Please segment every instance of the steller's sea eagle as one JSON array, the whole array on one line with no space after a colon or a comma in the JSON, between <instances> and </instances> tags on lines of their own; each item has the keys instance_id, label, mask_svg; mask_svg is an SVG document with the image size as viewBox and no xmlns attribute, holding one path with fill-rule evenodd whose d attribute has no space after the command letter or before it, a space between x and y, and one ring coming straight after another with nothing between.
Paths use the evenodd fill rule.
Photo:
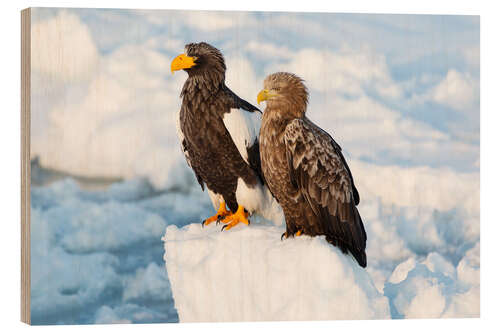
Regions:
<instances>
[{"instance_id":1,"label":"steller's sea eagle","mask_svg":"<svg viewBox=\"0 0 500 333\"><path fill-rule=\"evenodd\" d=\"M365 250L367 237L360 215L356 206L360 200L352 175L339 146L330 135L315 124L305 116L308 100L308 93L302 79L291 73L280 72L269 75L264 82L264 89L258 94L257 102L266 101L266 107L263 117L259 140L263 174L271 192L282 206L286 222L285 237L303 234L312 236L325 235L328 242L338 247L345 253L350 252L362 268L366 266L367 262Z\"/></svg>"},{"instance_id":2,"label":"steller's sea eagle","mask_svg":"<svg viewBox=\"0 0 500 333\"><path fill-rule=\"evenodd\" d=\"M193 170L202 190L206 186L214 206L217 210L216 214L203 221L202 226L215 221L226 223L221 230L227 230L241 222L248 224L248 215L256 212L266 217L265 210L271 207L279 207L265 185L261 172L258 137L262 118L262 114L260 110L235 94L225 84L226 65L223 56L219 50L205 42L186 44L185 53L177 56L171 63L172 72L183 69L188 75L181 92L182 104L178 119L178 132L182 149L188 164Z\"/></svg>"}]
</instances>

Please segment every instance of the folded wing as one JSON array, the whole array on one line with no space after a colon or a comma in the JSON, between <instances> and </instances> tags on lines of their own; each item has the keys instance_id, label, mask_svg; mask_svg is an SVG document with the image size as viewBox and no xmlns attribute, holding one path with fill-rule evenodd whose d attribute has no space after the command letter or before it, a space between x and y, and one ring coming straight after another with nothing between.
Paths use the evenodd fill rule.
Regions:
<instances>
[{"instance_id":1,"label":"folded wing","mask_svg":"<svg viewBox=\"0 0 500 333\"><path fill-rule=\"evenodd\" d=\"M339 247L343 252L350 251L362 267L366 267L366 235L362 221L356 206L359 201L359 195L354 185L351 173L343 156L340 147L329 135L306 118L293 120L285 130L285 141L287 158L290 171L290 181L301 193L321 224L327 240L334 245Z\"/></svg>"},{"instance_id":2,"label":"folded wing","mask_svg":"<svg viewBox=\"0 0 500 333\"><path fill-rule=\"evenodd\" d=\"M260 110L239 97L227 88L226 88L230 101L231 107L228 113L224 113L223 120L224 124L243 159L254 169L262 180L263 178L261 168L259 146L258 140L262 118L262 114Z\"/></svg>"}]
</instances>

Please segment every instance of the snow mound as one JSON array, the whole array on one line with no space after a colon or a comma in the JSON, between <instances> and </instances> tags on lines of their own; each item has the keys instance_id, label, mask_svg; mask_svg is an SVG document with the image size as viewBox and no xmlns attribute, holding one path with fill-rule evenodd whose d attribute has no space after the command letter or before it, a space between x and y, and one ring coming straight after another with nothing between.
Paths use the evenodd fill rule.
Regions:
<instances>
[{"instance_id":1,"label":"snow mound","mask_svg":"<svg viewBox=\"0 0 500 333\"><path fill-rule=\"evenodd\" d=\"M53 183L49 186L31 188L31 320L34 325L47 324L65 324L170 322L177 321L177 315L173 306L169 282L161 259L163 252L161 239L170 217L182 224L174 209L169 216L156 207L168 207L167 203L175 196L166 194L152 197L152 186L142 180L132 180L111 185L107 190L91 191L81 189L73 179L66 179ZM191 202L203 207L209 204L197 201L190 197ZM182 195L176 194L176 202L181 201ZM188 217L196 217L196 213Z\"/></svg>"},{"instance_id":2,"label":"snow mound","mask_svg":"<svg viewBox=\"0 0 500 333\"><path fill-rule=\"evenodd\" d=\"M301 236L293 239L280 240L283 228L272 226L253 225L249 227L241 226L222 233L219 226L213 225L203 228L198 224L191 224L182 228L172 225L168 226L164 238L165 253L164 257L176 308L181 322L248 321L289 320L377 319L390 318L389 300L378 292L368 273L358 265L352 257L345 255L325 241L324 237Z\"/></svg>"},{"instance_id":3,"label":"snow mound","mask_svg":"<svg viewBox=\"0 0 500 333\"><path fill-rule=\"evenodd\" d=\"M384 293L389 299L393 318L404 318L479 317L479 302L480 298L479 275L479 246L476 245L473 249L469 250L456 268L442 256L436 252L431 253L424 259L417 262L412 258L400 264L394 271L389 281L385 284Z\"/></svg>"}]
</instances>

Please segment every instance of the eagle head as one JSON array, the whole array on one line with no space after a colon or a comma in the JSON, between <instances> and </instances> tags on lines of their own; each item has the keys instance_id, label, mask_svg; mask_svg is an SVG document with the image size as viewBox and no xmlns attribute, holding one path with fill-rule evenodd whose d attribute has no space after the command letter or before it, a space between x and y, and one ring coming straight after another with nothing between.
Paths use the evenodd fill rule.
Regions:
<instances>
[{"instance_id":1,"label":"eagle head","mask_svg":"<svg viewBox=\"0 0 500 333\"><path fill-rule=\"evenodd\" d=\"M308 101L308 91L301 78L294 74L285 72L278 72L267 76L264 81L264 89L260 91L257 97L257 102L266 101L268 109L276 109L290 114L293 118L299 118L305 115Z\"/></svg>"},{"instance_id":2,"label":"eagle head","mask_svg":"<svg viewBox=\"0 0 500 333\"><path fill-rule=\"evenodd\" d=\"M205 76L209 75L211 79L224 80L225 76L226 67L224 58L221 52L216 48L205 42L198 43L192 43L185 45L185 53L179 55L171 62L171 69L172 73L182 69L186 71L190 77L195 76Z\"/></svg>"}]
</instances>

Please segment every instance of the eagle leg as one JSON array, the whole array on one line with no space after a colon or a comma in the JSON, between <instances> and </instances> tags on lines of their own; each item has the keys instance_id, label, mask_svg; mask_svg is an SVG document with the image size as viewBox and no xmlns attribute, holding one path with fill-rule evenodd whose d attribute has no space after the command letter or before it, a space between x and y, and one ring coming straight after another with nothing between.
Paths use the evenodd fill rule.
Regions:
<instances>
[{"instance_id":1,"label":"eagle leg","mask_svg":"<svg viewBox=\"0 0 500 333\"><path fill-rule=\"evenodd\" d=\"M281 237L281 239L282 241L284 237L286 239L289 238L290 234L289 236L288 232L284 232ZM300 230L296 232L293 236L294 237L300 236L302 233L302 231Z\"/></svg>"},{"instance_id":2,"label":"eagle leg","mask_svg":"<svg viewBox=\"0 0 500 333\"><path fill-rule=\"evenodd\" d=\"M223 218L220 222L223 223L228 223L222 227L221 231L228 230L240 223L245 223L243 224L249 225L250 221L249 223L248 217L249 213L247 212L243 206L239 205L237 211L233 214L231 214Z\"/></svg>"},{"instance_id":3,"label":"eagle leg","mask_svg":"<svg viewBox=\"0 0 500 333\"><path fill-rule=\"evenodd\" d=\"M202 221L202 227L211 223L215 221L219 222L220 220L229 215L230 215L231 212L230 211L226 209L226 206L225 201L222 201L216 214Z\"/></svg>"}]
</instances>

